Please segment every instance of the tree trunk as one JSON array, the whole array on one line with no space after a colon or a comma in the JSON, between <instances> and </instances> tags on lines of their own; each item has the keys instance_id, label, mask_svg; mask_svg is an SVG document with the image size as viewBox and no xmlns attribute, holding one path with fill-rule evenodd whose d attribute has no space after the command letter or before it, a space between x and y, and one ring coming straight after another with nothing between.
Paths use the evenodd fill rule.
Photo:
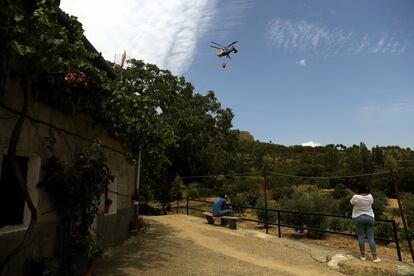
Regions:
<instances>
[{"instance_id":1,"label":"tree trunk","mask_svg":"<svg viewBox=\"0 0 414 276\"><path fill-rule=\"evenodd\" d=\"M31 198L27 187L27 183L17 158L16 151L21 132L28 110L28 100L30 83L25 77L22 82L23 86L23 105L21 113L15 125L9 142L8 155L15 174L18 180L19 185L24 196L25 201L31 213L31 217L30 222L28 228L25 233L22 241L18 244L16 248L9 253L1 262L0 267L0 275L4 275L6 266L13 258L16 255L31 243L33 236L37 219L37 210Z\"/></svg>"}]
</instances>

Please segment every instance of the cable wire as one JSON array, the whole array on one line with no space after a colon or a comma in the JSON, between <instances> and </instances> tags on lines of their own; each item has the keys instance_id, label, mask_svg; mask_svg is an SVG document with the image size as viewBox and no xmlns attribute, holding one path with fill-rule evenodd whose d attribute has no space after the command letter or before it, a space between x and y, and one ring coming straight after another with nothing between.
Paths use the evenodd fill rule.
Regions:
<instances>
[{"instance_id":1,"label":"cable wire","mask_svg":"<svg viewBox=\"0 0 414 276\"><path fill-rule=\"evenodd\" d=\"M314 176L304 176L296 175L284 174L275 172L271 172L267 171L265 172L274 175L276 175L288 177L300 178L315 179L335 179L352 178L365 177L367 176L382 175L391 173L389 171L385 171L373 173L365 174L352 175L338 176L318 176L320 177Z\"/></svg>"},{"instance_id":2,"label":"cable wire","mask_svg":"<svg viewBox=\"0 0 414 276\"><path fill-rule=\"evenodd\" d=\"M351 175L337 176L307 176L295 175L279 173L277 172L266 171L263 173L274 175L296 178L317 179L333 179L354 178L365 177L370 176L381 175L385 175L390 173L390 171L384 171L372 173L362 174ZM179 178L184 179L205 178L216 178L230 176L252 176L256 175L256 176L261 172L255 171L257 172L250 172L242 173L230 174L208 175L186 176L182 176ZM405 168L401 168L399 169L403 169ZM394 171L398 171L398 168L397 170Z\"/></svg>"},{"instance_id":3,"label":"cable wire","mask_svg":"<svg viewBox=\"0 0 414 276\"><path fill-rule=\"evenodd\" d=\"M214 178L230 176L242 176L257 175L258 172L247 172L245 173L226 174L212 175L208 175L190 176L182 176L178 178L185 179L202 178Z\"/></svg>"}]
</instances>

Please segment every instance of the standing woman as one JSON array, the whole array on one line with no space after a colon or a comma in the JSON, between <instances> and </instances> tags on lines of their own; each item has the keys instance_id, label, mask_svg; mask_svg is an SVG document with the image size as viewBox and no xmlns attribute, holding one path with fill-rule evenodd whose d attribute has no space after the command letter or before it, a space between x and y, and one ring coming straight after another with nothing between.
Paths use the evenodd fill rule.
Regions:
<instances>
[{"instance_id":1,"label":"standing woman","mask_svg":"<svg viewBox=\"0 0 414 276\"><path fill-rule=\"evenodd\" d=\"M368 187L362 186L359 189L358 193L351 198L350 203L353 205L352 218L355 219L358 239L361 257L360 256L361 260L366 260L365 247L365 236L369 243L370 248L373 260L373 262L377 263L381 261L381 259L377 257L376 244L374 238L374 220L375 216L372 207L374 200L372 196Z\"/></svg>"}]
</instances>

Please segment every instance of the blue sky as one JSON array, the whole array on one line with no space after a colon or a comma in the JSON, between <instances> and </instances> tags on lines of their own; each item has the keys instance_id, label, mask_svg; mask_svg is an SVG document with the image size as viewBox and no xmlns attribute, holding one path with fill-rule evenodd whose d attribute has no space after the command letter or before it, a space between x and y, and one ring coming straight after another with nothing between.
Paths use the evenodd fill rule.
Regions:
<instances>
[{"instance_id":1,"label":"blue sky","mask_svg":"<svg viewBox=\"0 0 414 276\"><path fill-rule=\"evenodd\" d=\"M163 68L185 76L201 94L213 89L223 106L231 108L235 114L234 127L251 133L257 140L286 145L300 144L311 141L324 145L341 143L347 146L364 142L369 146L382 145L397 145L414 148L414 76L414 1L388 0L363 1L355 0L342 1L322 0L302 1L282 0L263 0L259 1L239 0L218 1L214 0L156 0L150 1L124 0L124 5L113 8L110 0L100 0L101 11L96 11L96 0L89 0L90 6L79 0L62 0L62 9L77 16L84 25L88 39L110 60L125 48L130 56L154 63ZM215 56L215 49L209 47L210 40L225 44L236 40L240 41L236 44L239 51L230 61ZM113 19L104 18L105 10ZM222 61L228 64L226 69L221 68Z\"/></svg>"}]
</instances>

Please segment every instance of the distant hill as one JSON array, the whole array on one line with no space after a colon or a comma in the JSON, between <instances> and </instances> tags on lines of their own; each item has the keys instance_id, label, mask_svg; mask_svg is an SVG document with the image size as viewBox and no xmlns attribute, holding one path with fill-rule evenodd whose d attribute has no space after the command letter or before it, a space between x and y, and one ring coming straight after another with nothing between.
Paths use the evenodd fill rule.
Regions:
<instances>
[{"instance_id":1,"label":"distant hill","mask_svg":"<svg viewBox=\"0 0 414 276\"><path fill-rule=\"evenodd\" d=\"M239 140L242 141L254 141L254 137L250 132L246 131L244 131L240 130L239 133Z\"/></svg>"}]
</instances>

